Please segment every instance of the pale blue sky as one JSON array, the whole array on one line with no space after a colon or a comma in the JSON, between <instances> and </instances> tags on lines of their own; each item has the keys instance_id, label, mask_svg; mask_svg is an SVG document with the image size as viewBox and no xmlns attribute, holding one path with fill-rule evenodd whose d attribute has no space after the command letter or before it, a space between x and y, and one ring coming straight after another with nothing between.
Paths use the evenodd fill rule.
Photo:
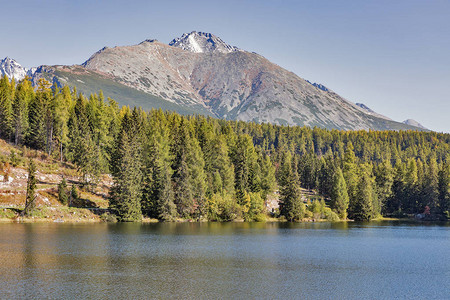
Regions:
<instances>
[{"instance_id":1,"label":"pale blue sky","mask_svg":"<svg viewBox=\"0 0 450 300\"><path fill-rule=\"evenodd\" d=\"M154 38L166 43L185 32L194 30L214 33L228 43L249 51L254 51L303 78L324 84L352 102L362 102L374 110L399 121L412 117L432 130L450 132L450 99L448 91L450 86L450 1L426 0L326 1L234 1L124 1L120 0L100 1L0 0L2 28L0 32L0 58L10 56L26 67L44 64L80 64L103 46L111 46L136 44L148 38Z\"/></svg>"}]
</instances>

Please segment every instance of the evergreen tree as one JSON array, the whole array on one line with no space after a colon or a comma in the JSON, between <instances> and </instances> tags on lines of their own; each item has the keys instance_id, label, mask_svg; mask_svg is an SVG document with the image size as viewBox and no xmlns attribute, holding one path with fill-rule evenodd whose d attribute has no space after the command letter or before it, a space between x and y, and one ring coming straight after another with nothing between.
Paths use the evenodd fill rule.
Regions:
<instances>
[{"instance_id":1,"label":"evergreen tree","mask_svg":"<svg viewBox=\"0 0 450 300\"><path fill-rule=\"evenodd\" d=\"M286 180L281 188L280 195L280 213L289 221L297 221L301 220L304 216L305 211L305 207L301 197L300 182L298 177L297 166L294 160L294 165L291 171L290 171Z\"/></svg>"},{"instance_id":2,"label":"evergreen tree","mask_svg":"<svg viewBox=\"0 0 450 300\"><path fill-rule=\"evenodd\" d=\"M419 201L417 192L418 174L417 165L415 159L410 159L407 166L405 176L405 187L406 191L402 207L409 213L413 213L417 212L417 206Z\"/></svg>"},{"instance_id":3,"label":"evergreen tree","mask_svg":"<svg viewBox=\"0 0 450 300\"><path fill-rule=\"evenodd\" d=\"M63 178L61 182L58 185L58 198L61 204L66 205L68 204L67 185L65 178Z\"/></svg>"},{"instance_id":4,"label":"evergreen tree","mask_svg":"<svg viewBox=\"0 0 450 300\"><path fill-rule=\"evenodd\" d=\"M37 182L36 175L36 167L33 160L30 158L29 162L28 175L27 185L26 198L25 207L23 213L27 215L29 215L35 209L36 203L36 186Z\"/></svg>"},{"instance_id":5,"label":"evergreen tree","mask_svg":"<svg viewBox=\"0 0 450 300\"><path fill-rule=\"evenodd\" d=\"M428 165L426 169L426 175L424 184L424 188L422 192L423 201L421 201L423 204L428 205L433 213L439 212L439 197L438 180L439 182L438 175L438 168L435 156L430 158ZM420 207L420 211L422 211L424 207Z\"/></svg>"},{"instance_id":6,"label":"evergreen tree","mask_svg":"<svg viewBox=\"0 0 450 300\"><path fill-rule=\"evenodd\" d=\"M120 221L140 221L142 217L141 205L142 193L142 158L140 157L141 147L138 128L136 128L136 124L132 121L132 115L126 114L122 122L122 130L118 137L116 149L117 152L114 161L112 162L115 166L113 176L114 184L111 190L110 208L115 211Z\"/></svg>"},{"instance_id":7,"label":"evergreen tree","mask_svg":"<svg viewBox=\"0 0 450 300\"><path fill-rule=\"evenodd\" d=\"M405 170L404 164L399 160L397 160L394 170L394 175L392 187L392 195L388 200L387 207L388 211L398 213L402 213L402 202L406 197Z\"/></svg>"},{"instance_id":8,"label":"evergreen tree","mask_svg":"<svg viewBox=\"0 0 450 300\"><path fill-rule=\"evenodd\" d=\"M349 200L346 183L341 169L338 167L333 177L333 183L330 196L331 200L331 208L333 208L340 218L345 220L347 217L347 211L349 204Z\"/></svg>"},{"instance_id":9,"label":"evergreen tree","mask_svg":"<svg viewBox=\"0 0 450 300\"><path fill-rule=\"evenodd\" d=\"M31 147L38 150L43 150L45 145L46 137L45 126L44 119L45 121L44 111L44 107L42 97L33 97L30 102L29 107L29 122L28 120L29 126L28 131L26 137L26 144Z\"/></svg>"},{"instance_id":10,"label":"evergreen tree","mask_svg":"<svg viewBox=\"0 0 450 300\"><path fill-rule=\"evenodd\" d=\"M71 188L69 200L68 206L70 207L74 205L74 204L78 202L79 196L77 187L74 183Z\"/></svg>"},{"instance_id":11,"label":"evergreen tree","mask_svg":"<svg viewBox=\"0 0 450 300\"><path fill-rule=\"evenodd\" d=\"M447 216L450 216L449 210L450 208L450 164L448 160L443 164L438 176L439 177L438 181L439 197L439 207L441 212L443 213L447 213Z\"/></svg>"},{"instance_id":12,"label":"evergreen tree","mask_svg":"<svg viewBox=\"0 0 450 300\"><path fill-rule=\"evenodd\" d=\"M379 200L381 210L385 212L387 200L391 197L392 193L392 187L394 179L393 175L393 171L390 161L385 160L376 167L374 171L375 175L376 186L377 196Z\"/></svg>"},{"instance_id":13,"label":"evergreen tree","mask_svg":"<svg viewBox=\"0 0 450 300\"><path fill-rule=\"evenodd\" d=\"M34 91L32 87L28 77L26 77L23 81L19 83L12 105L13 122L14 132L14 141L15 145L21 144L24 135L28 128L28 109L30 101L34 98Z\"/></svg>"},{"instance_id":14,"label":"evergreen tree","mask_svg":"<svg viewBox=\"0 0 450 300\"><path fill-rule=\"evenodd\" d=\"M161 153L163 150L156 137L153 136L148 146L145 170L143 191L142 200L142 209L143 213L150 217L157 218L164 221L171 221L177 216L176 207L174 203L174 196L171 181L170 166L165 163L163 157L165 156Z\"/></svg>"},{"instance_id":15,"label":"evergreen tree","mask_svg":"<svg viewBox=\"0 0 450 300\"><path fill-rule=\"evenodd\" d=\"M355 200L354 205L352 208L351 215L352 218L357 221L368 221L374 217L373 210L374 194L372 181L370 173L370 168L366 165L362 165L360 171Z\"/></svg>"},{"instance_id":16,"label":"evergreen tree","mask_svg":"<svg viewBox=\"0 0 450 300\"><path fill-rule=\"evenodd\" d=\"M345 181L347 185L349 200L349 206L352 210L356 202L356 196L358 180L357 173L356 157L354 152L354 148L352 142L347 143L347 148L344 155L343 168L343 174Z\"/></svg>"},{"instance_id":17,"label":"evergreen tree","mask_svg":"<svg viewBox=\"0 0 450 300\"><path fill-rule=\"evenodd\" d=\"M12 132L12 102L14 83L9 81L8 77L5 74L0 80L0 137L9 140L11 136Z\"/></svg>"}]
</instances>

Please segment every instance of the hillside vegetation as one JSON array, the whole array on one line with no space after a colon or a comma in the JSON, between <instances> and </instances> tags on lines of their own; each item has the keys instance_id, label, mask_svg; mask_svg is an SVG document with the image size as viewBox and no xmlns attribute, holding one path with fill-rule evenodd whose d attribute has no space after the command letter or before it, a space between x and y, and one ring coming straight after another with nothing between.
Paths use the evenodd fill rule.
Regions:
<instances>
[{"instance_id":1,"label":"hillside vegetation","mask_svg":"<svg viewBox=\"0 0 450 300\"><path fill-rule=\"evenodd\" d=\"M450 135L433 132L405 131L344 131L305 127L294 127L219 120L202 116L183 116L176 113L153 110L146 112L140 108L121 107L112 99L105 100L101 92L87 98L66 86L60 89L41 79L35 92L27 78L17 84L3 76L0 82L0 136L10 143L41 151L58 166L73 166L68 169L57 167L55 173L67 176L64 170L74 170L79 176L75 183L95 195L104 183L106 174L111 174L112 182L108 197L110 211L121 221L141 221L143 216L168 221L183 219L221 221L240 220L262 220L266 218L266 204L275 194L279 201L279 209L274 209L273 216L290 221L298 221L315 216L332 220L344 219L367 220L381 216L397 216L418 215L426 219L447 218L450 200ZM303 189L316 191L328 201L306 202ZM11 153L2 159L0 171L4 173L16 158ZM70 188L61 183L57 197L63 204ZM29 166L28 179L34 171Z\"/></svg>"}]
</instances>

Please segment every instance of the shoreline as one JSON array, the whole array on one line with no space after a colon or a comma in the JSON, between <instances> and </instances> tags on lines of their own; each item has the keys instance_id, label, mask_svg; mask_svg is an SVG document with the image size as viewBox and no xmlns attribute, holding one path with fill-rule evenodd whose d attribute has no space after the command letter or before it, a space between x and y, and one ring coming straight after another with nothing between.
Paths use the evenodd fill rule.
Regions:
<instances>
[{"instance_id":1,"label":"shoreline","mask_svg":"<svg viewBox=\"0 0 450 300\"><path fill-rule=\"evenodd\" d=\"M115 221L111 222L101 216L95 215L87 216L83 215L82 217L61 218L41 217L14 217L10 218L5 216L0 217L0 224L13 223L56 223L75 224L112 223L120 223ZM286 220L270 217L269 216L266 220L257 222L258 221L245 221L241 219L225 222L210 221L178 220L170 222L162 222L156 219L148 218L144 218L139 222L134 222L137 223L147 224L158 223L288 223ZM427 220L420 220L412 218L400 218L382 217L373 219L366 222L393 221L401 221L417 223L438 222L450 222L450 220L445 221ZM303 219L302 221L294 222L292 223L343 223L356 222L353 220L347 220L331 221L324 219L316 220L318 219Z\"/></svg>"}]
</instances>

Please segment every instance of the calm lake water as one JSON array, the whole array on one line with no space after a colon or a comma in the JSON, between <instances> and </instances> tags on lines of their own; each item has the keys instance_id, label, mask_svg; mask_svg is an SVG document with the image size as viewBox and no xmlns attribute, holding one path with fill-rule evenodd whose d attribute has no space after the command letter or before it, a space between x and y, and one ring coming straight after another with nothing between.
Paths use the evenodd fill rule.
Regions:
<instances>
[{"instance_id":1,"label":"calm lake water","mask_svg":"<svg viewBox=\"0 0 450 300\"><path fill-rule=\"evenodd\" d=\"M96 299L143 298L241 298L361 299L450 299L450 224L421 224L394 222L334 223L296 224L276 223L138 224L89 224L79 225L57 224L0 224L0 298L92 298Z\"/></svg>"}]
</instances>

